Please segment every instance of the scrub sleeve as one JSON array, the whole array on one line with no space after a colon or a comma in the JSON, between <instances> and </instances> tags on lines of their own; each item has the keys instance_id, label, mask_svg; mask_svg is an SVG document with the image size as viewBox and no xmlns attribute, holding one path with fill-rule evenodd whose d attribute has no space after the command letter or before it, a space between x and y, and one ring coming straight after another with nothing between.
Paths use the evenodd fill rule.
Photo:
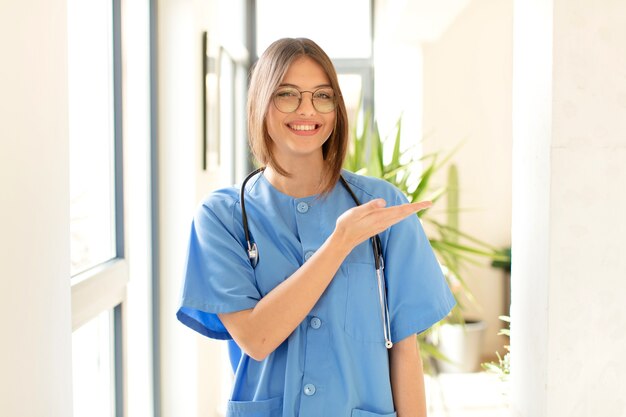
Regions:
<instances>
[{"instance_id":1,"label":"scrub sleeve","mask_svg":"<svg viewBox=\"0 0 626 417\"><path fill-rule=\"evenodd\" d=\"M396 343L413 334L419 334L446 317L456 302L443 275L442 270L417 215L412 215L393 226L382 234L384 263L392 342ZM372 184L362 185L363 177L356 176L351 184L353 189L361 189L364 194L361 201L366 202L382 196L387 202L387 206L398 205L408 203L407 198L396 188L381 180L369 178L378 185L373 187L380 193L372 195Z\"/></svg>"},{"instance_id":2,"label":"scrub sleeve","mask_svg":"<svg viewBox=\"0 0 626 417\"><path fill-rule=\"evenodd\" d=\"M391 337L394 344L410 335L421 333L446 316L455 304L454 299L441 272L441 268L432 250L428 239L417 216L411 216L396 226L391 228L387 244L384 251L386 273L389 278L387 283L388 299L391 321Z\"/></svg>"},{"instance_id":3,"label":"scrub sleeve","mask_svg":"<svg viewBox=\"0 0 626 417\"><path fill-rule=\"evenodd\" d=\"M236 235L233 218L233 200L226 196L220 198L219 194L213 194L199 209L194 217L191 228L188 251L188 256L183 285L181 305L176 317L184 324L210 338L227 340L231 337L216 314L232 312L253 308L262 297L255 284L254 272L242 243ZM215 211L221 212L219 217ZM223 223L230 220L230 224Z\"/></svg>"}]
</instances>

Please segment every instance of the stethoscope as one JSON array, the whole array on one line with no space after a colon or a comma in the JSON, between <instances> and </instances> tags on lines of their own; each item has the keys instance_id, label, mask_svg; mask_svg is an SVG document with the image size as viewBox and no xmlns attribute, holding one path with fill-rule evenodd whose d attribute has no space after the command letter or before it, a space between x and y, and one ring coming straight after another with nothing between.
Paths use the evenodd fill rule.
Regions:
<instances>
[{"instance_id":1,"label":"stethoscope","mask_svg":"<svg viewBox=\"0 0 626 417\"><path fill-rule=\"evenodd\" d=\"M372 245L378 288L379 301L383 326L383 332L386 348L389 349L393 346L390 335L390 320L386 292L386 286L384 272L384 261L382 251L382 245L379 236L375 235L370 240ZM255 175L263 171L265 167L262 167L253 171L243 180L240 191L240 197L243 227L245 237L247 244L247 254L253 268L256 268L259 260L259 251L256 243L251 240L249 232L248 221L245 206L244 192L246 183ZM344 178L340 175L340 182L348 192L357 206L362 205Z\"/></svg>"}]
</instances>

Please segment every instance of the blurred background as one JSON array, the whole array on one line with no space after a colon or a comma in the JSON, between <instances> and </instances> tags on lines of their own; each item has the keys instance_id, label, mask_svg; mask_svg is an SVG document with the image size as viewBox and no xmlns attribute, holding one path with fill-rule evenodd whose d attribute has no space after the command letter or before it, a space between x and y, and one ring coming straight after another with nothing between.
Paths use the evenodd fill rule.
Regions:
<instances>
[{"instance_id":1,"label":"blurred background","mask_svg":"<svg viewBox=\"0 0 626 417\"><path fill-rule=\"evenodd\" d=\"M175 321L191 217L199 201L213 189L237 183L253 166L247 147L245 105L249 68L268 45L279 37L310 37L329 53L338 71L356 138L365 137L366 154L383 153L383 166L371 166L369 159L352 167L381 177L399 162L408 175L407 192L424 180L429 185L423 196L437 200L423 222L462 308L419 340L427 367L427 391L431 416L626 416L625 310L621 301L626 273L622 240L626 232L626 170L626 4L620 1L504 0L360 0L303 2L299 0L0 0L1 163L0 318L4 330L0 350L0 413L4 416L210 417L222 415L232 379L224 344L203 338ZM397 139L404 154L395 162L391 151Z\"/></svg>"}]
</instances>

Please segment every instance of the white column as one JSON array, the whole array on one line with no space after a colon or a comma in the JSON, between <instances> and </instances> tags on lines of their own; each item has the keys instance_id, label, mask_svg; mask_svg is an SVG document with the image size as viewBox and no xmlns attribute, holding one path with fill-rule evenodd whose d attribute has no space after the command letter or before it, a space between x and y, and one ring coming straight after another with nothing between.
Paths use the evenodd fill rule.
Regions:
<instances>
[{"instance_id":1,"label":"white column","mask_svg":"<svg viewBox=\"0 0 626 417\"><path fill-rule=\"evenodd\" d=\"M215 37L220 35L218 21L235 22L218 13L221 0L201 1L158 0L158 130L159 164L158 168L159 196L159 254L160 292L160 370L161 379L160 396L161 416L166 417L216 416L220 401L221 377L220 367L224 362L220 354L223 343L207 339L178 322L175 315L178 308L192 217L202 197L219 183L221 172L201 171L202 119L202 31L207 30Z\"/></svg>"},{"instance_id":2,"label":"white column","mask_svg":"<svg viewBox=\"0 0 626 417\"><path fill-rule=\"evenodd\" d=\"M1 1L0 6L0 47L2 63L0 69L0 324L2 331L0 347L0 414L4 416L37 417L43 416L67 417L72 415L71 360L71 341L69 221L69 144L68 139L66 2L62 0L35 0L27 2Z\"/></svg>"},{"instance_id":3,"label":"white column","mask_svg":"<svg viewBox=\"0 0 626 417\"><path fill-rule=\"evenodd\" d=\"M200 139L201 71L201 31L194 23L194 3L189 1L158 0L158 132L159 232L159 252L160 284L160 364L161 384L160 399L162 417L198 416L198 351L193 333L177 322L175 315L178 305L190 223L196 199L196 168L199 158L196 151Z\"/></svg>"},{"instance_id":4,"label":"white column","mask_svg":"<svg viewBox=\"0 0 626 417\"><path fill-rule=\"evenodd\" d=\"M626 385L622 382L626 369L626 334L626 311L623 300L626 289L626 265L623 238L626 233L626 169L626 25L626 3L614 1L523 0L515 2L513 139L513 271L512 344L513 408L515 416L550 417L557 416L580 417L593 415L626 416Z\"/></svg>"}]
</instances>

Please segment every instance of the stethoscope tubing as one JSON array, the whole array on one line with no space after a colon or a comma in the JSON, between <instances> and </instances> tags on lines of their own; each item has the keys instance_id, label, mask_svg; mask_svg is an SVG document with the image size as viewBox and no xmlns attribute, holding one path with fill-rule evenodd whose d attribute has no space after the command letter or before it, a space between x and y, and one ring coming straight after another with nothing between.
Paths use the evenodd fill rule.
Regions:
<instances>
[{"instance_id":1,"label":"stethoscope tubing","mask_svg":"<svg viewBox=\"0 0 626 417\"><path fill-rule=\"evenodd\" d=\"M381 241L379 235L375 235L370 239L372 246L375 266L381 316L383 328L383 333L386 348L390 349L393 345L391 338L390 320L384 271L384 260ZM253 176L264 171L265 167L261 167L248 174L242 183L240 191L240 200L242 216L242 221L247 247L247 254L253 268L256 268L259 260L259 252L256 243L251 240L250 235L247 214L245 206L245 185ZM345 189L346 189L357 206L362 205L343 176L340 176L340 181Z\"/></svg>"},{"instance_id":2,"label":"stethoscope tubing","mask_svg":"<svg viewBox=\"0 0 626 417\"><path fill-rule=\"evenodd\" d=\"M248 181L255 175L263 171L265 167L261 167L248 174L244 180L241 186L240 193L240 200L242 216L242 220L245 238L247 243L247 250L248 256L254 269L258 263L259 255L258 248L255 242L251 241L249 230L247 215L245 207L245 200L244 196L245 192L245 186Z\"/></svg>"}]
</instances>

